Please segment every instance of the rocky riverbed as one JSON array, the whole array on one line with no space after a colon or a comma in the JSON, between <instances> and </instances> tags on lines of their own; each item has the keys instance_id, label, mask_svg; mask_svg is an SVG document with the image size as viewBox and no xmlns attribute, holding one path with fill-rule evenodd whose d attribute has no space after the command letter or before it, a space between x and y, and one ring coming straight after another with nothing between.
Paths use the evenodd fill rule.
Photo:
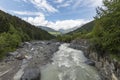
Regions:
<instances>
[{"instance_id":1,"label":"rocky riverbed","mask_svg":"<svg viewBox=\"0 0 120 80\"><path fill-rule=\"evenodd\" d=\"M97 69L99 73L99 75L100 75L102 80L120 80L120 62L115 59L112 59L108 56L106 56L102 57L97 54L97 52L95 52L92 50L91 50L89 41L82 39L78 40L73 40L70 45L70 47L76 49L81 50L85 53L84 54L88 59L89 57L89 61L87 63L91 65L94 65Z\"/></svg>"},{"instance_id":2,"label":"rocky riverbed","mask_svg":"<svg viewBox=\"0 0 120 80\"><path fill-rule=\"evenodd\" d=\"M60 43L59 42L45 41L34 41L30 42L26 42L21 44L19 48L15 51L14 52L10 52L6 58L4 60L0 61L0 80L39 80L41 76L40 73L40 67L41 67L46 64L52 62L51 59L52 55L57 51L59 46L60 46Z\"/></svg>"},{"instance_id":3,"label":"rocky riverbed","mask_svg":"<svg viewBox=\"0 0 120 80\"><path fill-rule=\"evenodd\" d=\"M0 80L40 80L42 75L41 74L41 69L47 65L45 64L50 65L50 66L47 66L47 70L44 68L44 70L42 70L45 76L47 75L52 78L54 77L49 76L51 75L50 69L51 71L52 69L54 74L55 70L56 70L59 74L59 72L61 69L61 67L56 67L54 71L54 68L53 70L56 60L59 64L59 61L63 64L64 61L65 62L64 66L68 65L68 63L77 63L74 60L78 59L78 64L81 60L81 58L79 58L80 56L78 58L73 56L73 54L75 55L83 55L81 52L81 50L88 59L87 59L81 63L80 62L79 68L73 68L72 69L77 71L78 73L81 68L82 71L86 70L92 70L90 69L92 68L97 67L95 68L99 71L95 74L98 74L98 72L101 79L99 80L120 80L120 67L119 65L120 63L114 60L110 60L105 58L99 58L98 60L98 56L97 53L91 51L89 47L90 43L88 41L84 40L73 40L75 41L71 42L69 46L63 45L59 42L51 41L38 41L26 42L22 43L16 51L12 52L10 52L4 60L0 61ZM66 79L68 77L68 74L65 75L61 74L66 77L62 79L59 80L66 80ZM88 80L86 76L86 71L83 73L85 74L84 77L85 79L83 80ZM67 71L69 72L70 67L69 69L63 70L63 73ZM85 66L84 67L81 65L84 65L88 66L89 68L85 68ZM76 73L70 73L70 75L78 74ZM57 58L55 59L53 59L53 55L55 58L55 54ZM78 76L82 79L83 76ZM73 77L69 80L73 80L74 80ZM87 64L88 64L91 66L85 65ZM51 64L53 66L51 69ZM88 71L87 76L89 72L90 71ZM79 73L79 74L83 75L83 74ZM47 79L43 79L43 80L47 80ZM95 75L90 74L93 76ZM73 62L71 61L72 59L73 61ZM91 71L93 72L95 70ZM68 55L70 56L65 56ZM72 66L73 67L76 65ZM96 80L99 78L95 79ZM60 46L61 44L61 48ZM75 69L79 69L77 70ZM45 71L49 71L47 72ZM50 73L50 75L48 74ZM56 80L55 78L54 80ZM92 78L91 80L93 80ZM72 48L69 48L70 47ZM62 59L63 58L65 59ZM66 60L68 61L65 61ZM68 80L69 78L67 79Z\"/></svg>"}]
</instances>

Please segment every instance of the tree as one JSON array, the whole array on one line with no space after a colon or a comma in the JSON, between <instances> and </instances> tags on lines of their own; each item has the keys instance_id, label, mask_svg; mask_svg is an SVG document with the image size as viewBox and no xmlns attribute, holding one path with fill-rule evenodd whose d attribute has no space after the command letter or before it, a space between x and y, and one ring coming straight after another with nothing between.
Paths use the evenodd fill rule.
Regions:
<instances>
[{"instance_id":1,"label":"tree","mask_svg":"<svg viewBox=\"0 0 120 80\"><path fill-rule=\"evenodd\" d=\"M120 22L119 24L120 18L120 0L105 0L103 1L104 5L104 8L100 8L100 6L97 10L97 14L95 18L95 26L93 32L94 36L93 38L94 44L97 50L100 50L105 53L113 53L118 54L120 51Z\"/></svg>"}]
</instances>

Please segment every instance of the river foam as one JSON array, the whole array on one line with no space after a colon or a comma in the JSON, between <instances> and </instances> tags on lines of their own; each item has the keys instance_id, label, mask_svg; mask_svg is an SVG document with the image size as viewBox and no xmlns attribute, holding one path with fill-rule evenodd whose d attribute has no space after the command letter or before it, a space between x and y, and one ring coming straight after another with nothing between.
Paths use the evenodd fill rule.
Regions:
<instances>
[{"instance_id":1,"label":"river foam","mask_svg":"<svg viewBox=\"0 0 120 80\"><path fill-rule=\"evenodd\" d=\"M59 50L55 53L53 57L53 61L52 63L47 65L43 68L40 70L42 70L41 73L42 74L41 78L43 78L40 80L101 80L95 68L84 63L87 59L84 55L82 51L73 49L71 48L69 48L69 44L62 44L59 48Z\"/></svg>"}]
</instances>

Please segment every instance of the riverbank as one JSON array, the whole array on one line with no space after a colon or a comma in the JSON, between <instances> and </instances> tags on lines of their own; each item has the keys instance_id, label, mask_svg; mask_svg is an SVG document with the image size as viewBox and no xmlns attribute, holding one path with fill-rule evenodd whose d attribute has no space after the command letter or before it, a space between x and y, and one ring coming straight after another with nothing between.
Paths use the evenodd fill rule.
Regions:
<instances>
[{"instance_id":1,"label":"riverbank","mask_svg":"<svg viewBox=\"0 0 120 80\"><path fill-rule=\"evenodd\" d=\"M80 40L74 40L70 43L72 44L69 46L75 49L82 50L87 58L88 58L95 63L95 66L99 72L100 76L101 76L102 80L120 80L120 62L115 59L111 59L109 56L105 57L107 56L102 57L100 56L94 51L90 49L90 45L89 41L82 39Z\"/></svg>"},{"instance_id":2,"label":"riverbank","mask_svg":"<svg viewBox=\"0 0 120 80\"><path fill-rule=\"evenodd\" d=\"M51 57L52 59L53 53L54 53L59 49L57 48L61 45L60 44L59 42L45 41L35 41L31 42L28 42L22 43L20 47L15 51L8 54L8 55L4 60L0 61L0 80L26 80L37 79L41 77L40 74L40 67L41 67L46 64L52 62Z\"/></svg>"},{"instance_id":3,"label":"riverbank","mask_svg":"<svg viewBox=\"0 0 120 80\"><path fill-rule=\"evenodd\" d=\"M87 58L86 58L81 50L77 50L69 47L70 44L64 43L65 44L61 44L61 46L60 46L58 51L54 54L52 59L53 61L52 63L48 64L41 69L41 80L101 80L101 79L95 67L88 65L85 63L87 60Z\"/></svg>"}]
</instances>

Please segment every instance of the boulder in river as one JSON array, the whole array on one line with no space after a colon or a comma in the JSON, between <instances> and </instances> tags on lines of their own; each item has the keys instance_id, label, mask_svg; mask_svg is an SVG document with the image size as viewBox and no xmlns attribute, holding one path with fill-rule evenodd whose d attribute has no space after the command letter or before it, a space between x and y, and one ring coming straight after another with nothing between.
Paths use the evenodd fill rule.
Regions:
<instances>
[{"instance_id":1,"label":"boulder in river","mask_svg":"<svg viewBox=\"0 0 120 80\"><path fill-rule=\"evenodd\" d=\"M90 60L86 60L88 61L85 61L85 63L91 66L95 66L95 62Z\"/></svg>"},{"instance_id":2,"label":"boulder in river","mask_svg":"<svg viewBox=\"0 0 120 80\"><path fill-rule=\"evenodd\" d=\"M20 80L40 80L41 76L39 68L35 67L33 68L27 68L22 76Z\"/></svg>"}]
</instances>

